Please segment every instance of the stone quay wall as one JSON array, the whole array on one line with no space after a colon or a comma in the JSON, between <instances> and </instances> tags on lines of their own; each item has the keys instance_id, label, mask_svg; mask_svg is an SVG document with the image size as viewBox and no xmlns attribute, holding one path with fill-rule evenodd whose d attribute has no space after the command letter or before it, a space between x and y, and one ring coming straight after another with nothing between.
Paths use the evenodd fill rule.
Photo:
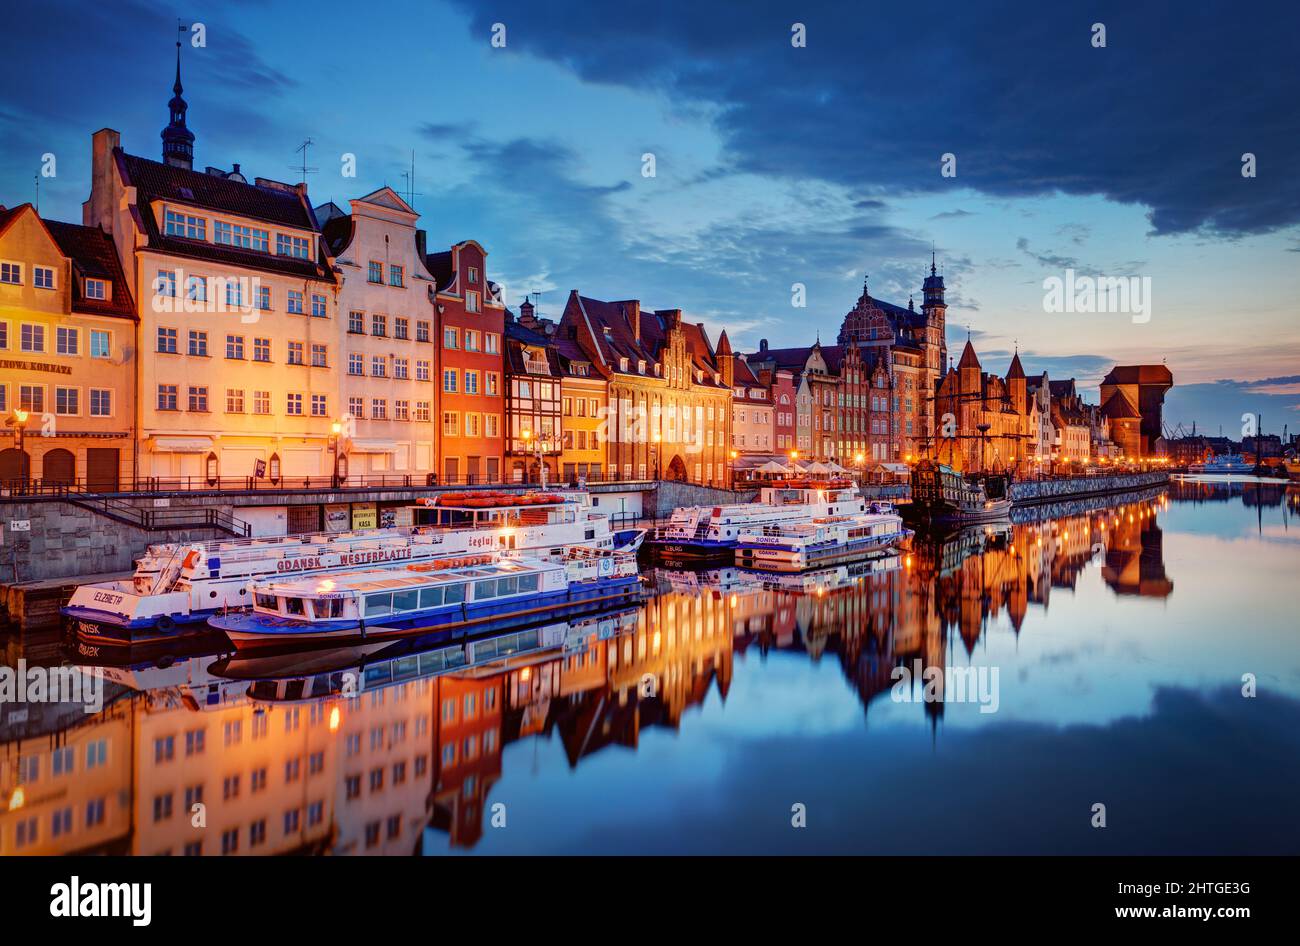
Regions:
<instances>
[{"instance_id":1,"label":"stone quay wall","mask_svg":"<svg viewBox=\"0 0 1300 946\"><path fill-rule=\"evenodd\" d=\"M1149 472L1077 477L1062 479L1029 480L1014 482L1010 485L1010 496L1015 504L1026 504L1052 501L1091 495L1102 495L1141 490L1167 484L1170 476L1165 471Z\"/></svg>"}]
</instances>

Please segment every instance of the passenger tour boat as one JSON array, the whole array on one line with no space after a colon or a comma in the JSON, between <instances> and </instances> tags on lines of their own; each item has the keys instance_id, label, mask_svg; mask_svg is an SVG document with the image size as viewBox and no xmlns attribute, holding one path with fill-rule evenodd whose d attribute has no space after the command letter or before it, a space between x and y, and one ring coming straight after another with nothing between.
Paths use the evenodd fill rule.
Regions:
<instances>
[{"instance_id":1,"label":"passenger tour boat","mask_svg":"<svg viewBox=\"0 0 1300 946\"><path fill-rule=\"evenodd\" d=\"M622 607L640 597L640 579L634 555L573 547L562 561L491 555L254 582L252 610L210 618L210 625L226 633L237 650L322 643L332 646L451 632L454 637L497 631Z\"/></svg>"},{"instance_id":2,"label":"passenger tour boat","mask_svg":"<svg viewBox=\"0 0 1300 946\"><path fill-rule=\"evenodd\" d=\"M807 480L777 481L763 488L758 502L712 506L684 507L676 510L667 525L656 530L647 543L664 558L712 561L731 561L742 531L768 525L784 525L810 521L818 517L858 515L867 511L867 503L854 482L846 480L819 481Z\"/></svg>"},{"instance_id":3,"label":"passenger tour boat","mask_svg":"<svg viewBox=\"0 0 1300 946\"><path fill-rule=\"evenodd\" d=\"M411 512L415 526L208 542L150 545L130 580L93 583L80 586L62 612L77 637L92 644L137 645L168 640L183 632L204 632L208 617L250 604L248 582L260 579L387 564L428 562L450 556L508 550L558 561L572 545L599 550L635 550L646 535L644 528L614 533L607 515L590 511L586 494L469 492L422 498Z\"/></svg>"},{"instance_id":4,"label":"passenger tour boat","mask_svg":"<svg viewBox=\"0 0 1300 946\"><path fill-rule=\"evenodd\" d=\"M888 503L872 502L865 515L820 517L804 522L771 524L752 527L741 531L735 550L735 563L742 567L784 572L798 572L813 568L853 561L900 546L913 535Z\"/></svg>"}]
</instances>

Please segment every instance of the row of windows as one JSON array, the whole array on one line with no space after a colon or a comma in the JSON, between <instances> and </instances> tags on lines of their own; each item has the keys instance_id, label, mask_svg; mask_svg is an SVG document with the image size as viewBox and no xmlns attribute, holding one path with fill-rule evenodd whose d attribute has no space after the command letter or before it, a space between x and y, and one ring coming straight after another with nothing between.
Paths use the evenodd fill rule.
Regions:
<instances>
[{"instance_id":1,"label":"row of windows","mask_svg":"<svg viewBox=\"0 0 1300 946\"><path fill-rule=\"evenodd\" d=\"M371 398L370 403L370 419L383 420L429 422L431 418L430 401L415 401L413 411L410 400L396 398L393 403L393 413L391 419L388 414L388 398ZM348 400L348 414L357 420L365 418L365 398L351 396Z\"/></svg>"},{"instance_id":2,"label":"row of windows","mask_svg":"<svg viewBox=\"0 0 1300 946\"><path fill-rule=\"evenodd\" d=\"M445 326L443 333L443 347L447 349L459 349L469 352L480 352L488 354L498 354L500 350L500 337L497 333L485 332L474 329L462 329L452 326Z\"/></svg>"},{"instance_id":3,"label":"row of windows","mask_svg":"<svg viewBox=\"0 0 1300 946\"><path fill-rule=\"evenodd\" d=\"M463 373L454 368L445 368L443 372L443 392L448 393L460 393L468 395L477 395L481 393L490 396L500 396L500 376L498 372L483 372L484 387L481 391L479 385L480 371L464 369Z\"/></svg>"},{"instance_id":4,"label":"row of windows","mask_svg":"<svg viewBox=\"0 0 1300 946\"><path fill-rule=\"evenodd\" d=\"M81 416L83 412L82 388L73 386L55 386L52 402L47 399L47 386L43 384L15 384L18 409L32 414L44 414L52 405L54 414L62 416ZM85 406L89 417L113 417L113 393L112 389L90 388ZM10 385L0 383L0 413L6 413L11 407Z\"/></svg>"},{"instance_id":5,"label":"row of windows","mask_svg":"<svg viewBox=\"0 0 1300 946\"><path fill-rule=\"evenodd\" d=\"M111 282L101 278L85 277L82 282L82 290L85 298L104 301L111 298ZM24 263L9 261L0 261L0 284L24 286ZM42 289L53 290L57 287L55 268L34 264L31 268L33 287Z\"/></svg>"},{"instance_id":6,"label":"row of windows","mask_svg":"<svg viewBox=\"0 0 1300 946\"><path fill-rule=\"evenodd\" d=\"M580 398L564 397L563 402L563 416L589 417L594 418L599 417L600 403L597 398Z\"/></svg>"},{"instance_id":7,"label":"row of windows","mask_svg":"<svg viewBox=\"0 0 1300 946\"><path fill-rule=\"evenodd\" d=\"M463 413L456 411L444 411L442 417L442 432L444 437L479 437L496 438L500 436L500 415L494 414Z\"/></svg>"},{"instance_id":8,"label":"row of windows","mask_svg":"<svg viewBox=\"0 0 1300 946\"><path fill-rule=\"evenodd\" d=\"M286 393L285 413L290 416L302 416L309 411L311 417L328 417L328 400L325 394ZM162 411L181 411L181 397L180 386L176 384L159 384L157 388L157 410ZM210 412L209 388L205 385L192 385L187 388L186 411L200 413ZM233 414L246 413L245 389L227 388L226 394L225 412ZM251 413L257 415L267 415L271 413L271 392L263 390L253 390L251 401Z\"/></svg>"},{"instance_id":9,"label":"row of windows","mask_svg":"<svg viewBox=\"0 0 1300 946\"><path fill-rule=\"evenodd\" d=\"M17 850L33 846L40 842L40 816L34 815L20 818L14 822L14 842ZM52 841L73 833L74 819L74 807L69 805L50 813L50 834ZM107 800L104 796L86 801L83 811L83 830L89 830L104 824Z\"/></svg>"},{"instance_id":10,"label":"row of windows","mask_svg":"<svg viewBox=\"0 0 1300 946\"><path fill-rule=\"evenodd\" d=\"M378 378L389 378L389 369L391 365L391 377L401 380L409 379L409 360L404 357L380 355L371 355L370 360L370 376ZM362 377L366 375L366 356L359 353L350 353L348 357L348 376ZM427 360L415 360L415 381L431 381L431 363Z\"/></svg>"},{"instance_id":11,"label":"row of windows","mask_svg":"<svg viewBox=\"0 0 1300 946\"><path fill-rule=\"evenodd\" d=\"M242 278L236 279L190 275L185 279L185 298L189 303L201 304L219 300L223 296L218 290L224 289L224 302L227 307L238 308L253 306L262 311L271 311L273 306L271 287ZM288 290L286 294L286 310L289 314L310 315L317 318L328 318L328 297L318 293L305 293L299 290ZM154 283L154 293L160 297L173 298L178 297L178 270L159 270Z\"/></svg>"},{"instance_id":12,"label":"row of windows","mask_svg":"<svg viewBox=\"0 0 1300 946\"><path fill-rule=\"evenodd\" d=\"M74 747L63 746L53 749L50 753L50 777L55 778L71 776L77 771L77 760L78 754ZM39 783L43 779L42 764L42 755L38 754L22 755L18 760L15 771L17 784L30 785ZM82 764L85 771L101 768L107 764L108 746L107 740L101 739L86 743Z\"/></svg>"},{"instance_id":13,"label":"row of windows","mask_svg":"<svg viewBox=\"0 0 1300 946\"><path fill-rule=\"evenodd\" d=\"M402 266L394 264L388 264L388 285L400 288L404 287L404 270ZM384 281L384 265L378 261L370 260L368 267L368 282L382 285Z\"/></svg>"},{"instance_id":14,"label":"row of windows","mask_svg":"<svg viewBox=\"0 0 1300 946\"><path fill-rule=\"evenodd\" d=\"M213 229L213 243L270 253L270 231L259 227L237 224L215 219ZM195 240L207 241L207 218L178 211L166 210L164 214L164 231L166 235ZM275 233L275 255L304 259L310 258L311 239L284 233Z\"/></svg>"},{"instance_id":15,"label":"row of windows","mask_svg":"<svg viewBox=\"0 0 1300 946\"><path fill-rule=\"evenodd\" d=\"M352 334L366 334L365 312L354 310L348 314L348 332ZM372 314L370 322L370 334L375 337L388 337L388 316L380 314ZM405 340L410 338L410 320L403 316L394 316L393 321L393 338ZM419 342L430 342L430 322L417 319L415 330L415 340Z\"/></svg>"},{"instance_id":16,"label":"row of windows","mask_svg":"<svg viewBox=\"0 0 1300 946\"><path fill-rule=\"evenodd\" d=\"M46 325L34 323L20 323L18 337L18 350L25 353L46 354L50 336ZM65 356L78 356L82 354L82 329L72 326L56 326L53 335L54 344L53 353ZM89 329L89 344L86 353L95 358L110 358L112 354L112 334L111 330ZM0 350L9 350L11 345L11 330L9 321L0 321Z\"/></svg>"}]
</instances>

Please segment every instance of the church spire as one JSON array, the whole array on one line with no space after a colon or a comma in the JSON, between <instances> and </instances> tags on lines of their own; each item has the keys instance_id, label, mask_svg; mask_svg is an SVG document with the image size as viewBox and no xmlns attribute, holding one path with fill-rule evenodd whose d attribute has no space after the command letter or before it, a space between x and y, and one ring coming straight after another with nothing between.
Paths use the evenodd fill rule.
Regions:
<instances>
[{"instance_id":1,"label":"church spire","mask_svg":"<svg viewBox=\"0 0 1300 946\"><path fill-rule=\"evenodd\" d=\"M176 74L173 90L174 94L169 103L169 123L161 133L163 144L163 159L166 164L192 170L194 134L188 129L186 122L187 104L184 98L180 67L181 51L181 43L178 38L176 45Z\"/></svg>"}]
</instances>

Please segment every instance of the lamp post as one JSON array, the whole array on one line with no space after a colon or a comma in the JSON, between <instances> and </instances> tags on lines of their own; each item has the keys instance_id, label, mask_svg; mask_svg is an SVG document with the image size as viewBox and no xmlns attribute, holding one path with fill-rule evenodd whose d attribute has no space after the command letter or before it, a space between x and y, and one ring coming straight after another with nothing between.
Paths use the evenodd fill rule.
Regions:
<instances>
[{"instance_id":1,"label":"lamp post","mask_svg":"<svg viewBox=\"0 0 1300 946\"><path fill-rule=\"evenodd\" d=\"M860 451L854 454L853 461L854 465L857 470L858 478L859 482L863 482L864 476L865 454Z\"/></svg>"},{"instance_id":2,"label":"lamp post","mask_svg":"<svg viewBox=\"0 0 1300 946\"><path fill-rule=\"evenodd\" d=\"M733 449L729 453L730 464L729 465L731 488L734 489L736 484L736 477L735 462L739 455L737 451Z\"/></svg>"},{"instance_id":3,"label":"lamp post","mask_svg":"<svg viewBox=\"0 0 1300 946\"><path fill-rule=\"evenodd\" d=\"M544 457L544 445L542 439L533 440L531 430L525 429L522 433L526 453L531 452L536 456L539 468L540 487L544 490L547 486L547 470Z\"/></svg>"},{"instance_id":4,"label":"lamp post","mask_svg":"<svg viewBox=\"0 0 1300 946\"><path fill-rule=\"evenodd\" d=\"M329 441L332 457L332 469L331 488L335 490L339 489L339 441L343 428L341 422L335 421L331 427L331 434Z\"/></svg>"},{"instance_id":5,"label":"lamp post","mask_svg":"<svg viewBox=\"0 0 1300 946\"><path fill-rule=\"evenodd\" d=\"M25 429L29 416L28 412L17 407L5 422L7 426L15 427L16 445L20 469L20 482L25 489L28 480L29 466L24 448L24 437Z\"/></svg>"}]
</instances>

